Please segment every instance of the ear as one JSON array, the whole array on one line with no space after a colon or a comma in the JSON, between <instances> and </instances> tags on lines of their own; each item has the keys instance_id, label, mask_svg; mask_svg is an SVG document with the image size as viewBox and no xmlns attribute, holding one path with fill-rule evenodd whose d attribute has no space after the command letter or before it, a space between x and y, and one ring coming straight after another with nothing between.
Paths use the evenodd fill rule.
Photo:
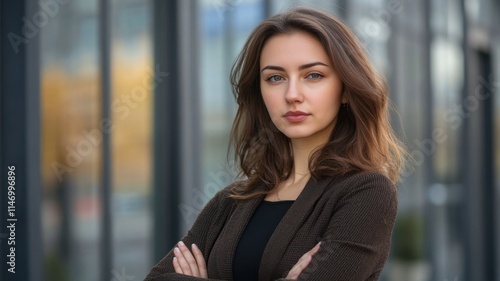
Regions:
<instances>
[{"instance_id":1,"label":"ear","mask_svg":"<svg viewBox=\"0 0 500 281\"><path fill-rule=\"evenodd\" d=\"M342 96L341 100L342 104L346 104L348 102L347 95L344 91L342 94Z\"/></svg>"}]
</instances>

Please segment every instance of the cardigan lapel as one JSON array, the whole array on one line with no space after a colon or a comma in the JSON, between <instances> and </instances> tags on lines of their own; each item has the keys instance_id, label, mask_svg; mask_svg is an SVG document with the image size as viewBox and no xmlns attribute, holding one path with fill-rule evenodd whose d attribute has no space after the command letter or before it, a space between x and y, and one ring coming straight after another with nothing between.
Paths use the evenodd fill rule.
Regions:
<instances>
[{"instance_id":1,"label":"cardigan lapel","mask_svg":"<svg viewBox=\"0 0 500 281\"><path fill-rule=\"evenodd\" d=\"M250 219L261 202L264 198L264 196L260 196L252 199L242 201L238 203L236 208L233 212L228 221L222 234L218 239L224 242L224 251L226 252L217 259L220 264L232 265L228 267L219 267L220 279L227 280L233 280L233 267L232 269L233 260L238 242ZM258 190L263 190L263 186L258 186Z\"/></svg>"},{"instance_id":2,"label":"cardigan lapel","mask_svg":"<svg viewBox=\"0 0 500 281\"><path fill-rule=\"evenodd\" d=\"M271 280L272 274L273 274L272 269L276 268L279 262L280 262L289 243L293 238L296 232L307 218L310 212L324 191L326 186L334 179L328 178L317 181L311 178L307 183L303 190L283 218L276 228L266 246L261 260L259 272L259 280Z\"/></svg>"}]
</instances>

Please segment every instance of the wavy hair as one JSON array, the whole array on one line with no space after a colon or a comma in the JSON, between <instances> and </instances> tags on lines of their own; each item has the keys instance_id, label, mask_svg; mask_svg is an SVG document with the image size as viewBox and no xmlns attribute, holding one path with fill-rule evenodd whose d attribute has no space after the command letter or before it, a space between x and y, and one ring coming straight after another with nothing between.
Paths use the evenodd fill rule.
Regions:
<instances>
[{"instance_id":1,"label":"wavy hair","mask_svg":"<svg viewBox=\"0 0 500 281\"><path fill-rule=\"evenodd\" d=\"M394 182L398 181L405 154L405 149L393 132L389 119L389 105L387 84L382 76L375 70L354 34L342 21L331 15L311 8L299 7L274 16L265 20L253 30L231 70L231 79L232 89L238 105L236 116L231 130L229 151L233 146L235 161L239 166L240 176L248 177L242 183L233 187L231 196L236 199L246 199L271 192L275 186L289 177L293 169L293 155L289 139L275 127L268 113L261 94L260 85L259 63L263 47L268 39L279 34L291 34L298 31L307 33L315 37L322 45L327 54L343 85L343 94L347 99L347 105L340 108L336 125L326 144L316 149L309 159L309 169L313 178L342 175L364 171L373 171L381 173ZM257 192L254 188L260 184L265 184L266 190Z\"/></svg>"}]
</instances>

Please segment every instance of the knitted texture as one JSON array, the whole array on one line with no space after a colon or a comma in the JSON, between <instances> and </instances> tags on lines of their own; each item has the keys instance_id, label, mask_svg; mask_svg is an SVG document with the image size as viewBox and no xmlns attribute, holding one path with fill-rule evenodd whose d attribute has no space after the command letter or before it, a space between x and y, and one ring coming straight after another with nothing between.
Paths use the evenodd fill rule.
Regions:
<instances>
[{"instance_id":1,"label":"knitted texture","mask_svg":"<svg viewBox=\"0 0 500 281\"><path fill-rule=\"evenodd\" d=\"M308 267L303 271L297 280L350 280L354 281L377 280L389 254L392 233L397 210L397 193L396 188L389 179L378 173L364 172L349 176L315 179L310 179L297 199L285 215L271 237L264 251L259 270L259 281L276 280L284 281L287 274L303 254L310 250L321 240L321 245ZM207 262L209 280L232 280L232 261L237 244L241 235L253 213L264 197L241 201L228 198L231 185L217 193L206 205L191 228L181 240L187 245L194 243L201 249ZM175 273L172 263L173 255L173 248L160 262L153 267L145 280L172 280L184 281L207 280Z\"/></svg>"}]
</instances>

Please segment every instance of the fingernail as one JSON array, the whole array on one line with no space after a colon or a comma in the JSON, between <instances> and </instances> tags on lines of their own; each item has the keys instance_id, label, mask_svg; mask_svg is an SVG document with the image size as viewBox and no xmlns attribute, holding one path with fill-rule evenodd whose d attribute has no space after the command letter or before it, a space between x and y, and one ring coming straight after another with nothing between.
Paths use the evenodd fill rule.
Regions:
<instances>
[{"instance_id":1,"label":"fingernail","mask_svg":"<svg viewBox=\"0 0 500 281\"><path fill-rule=\"evenodd\" d=\"M175 258L174 256L173 261L176 262L177 260L176 256Z\"/></svg>"},{"instance_id":2,"label":"fingernail","mask_svg":"<svg viewBox=\"0 0 500 281\"><path fill-rule=\"evenodd\" d=\"M182 242L184 241L180 241L178 244L180 245L178 246L184 246L186 245Z\"/></svg>"},{"instance_id":3,"label":"fingernail","mask_svg":"<svg viewBox=\"0 0 500 281\"><path fill-rule=\"evenodd\" d=\"M321 244L321 240L320 242L316 245L320 245Z\"/></svg>"},{"instance_id":4,"label":"fingernail","mask_svg":"<svg viewBox=\"0 0 500 281\"><path fill-rule=\"evenodd\" d=\"M195 245L193 242L192 247L197 248L198 248L196 244Z\"/></svg>"},{"instance_id":5,"label":"fingernail","mask_svg":"<svg viewBox=\"0 0 500 281\"><path fill-rule=\"evenodd\" d=\"M177 247L175 247L174 250L175 253L179 254L180 252L179 248Z\"/></svg>"}]
</instances>

